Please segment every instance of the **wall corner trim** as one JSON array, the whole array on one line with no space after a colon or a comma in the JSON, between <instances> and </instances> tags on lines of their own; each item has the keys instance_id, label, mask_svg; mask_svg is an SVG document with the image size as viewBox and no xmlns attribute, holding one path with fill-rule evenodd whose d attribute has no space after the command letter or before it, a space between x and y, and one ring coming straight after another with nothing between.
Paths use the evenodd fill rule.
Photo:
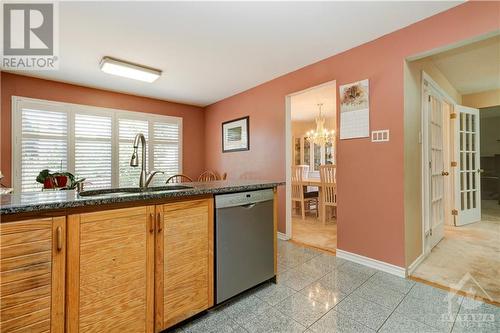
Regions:
<instances>
[{"instance_id":1,"label":"wall corner trim","mask_svg":"<svg viewBox=\"0 0 500 333\"><path fill-rule=\"evenodd\" d=\"M407 274L408 276L412 274L419 265L426 257L427 256L423 253L413 261L409 266L407 270Z\"/></svg>"},{"instance_id":2,"label":"wall corner trim","mask_svg":"<svg viewBox=\"0 0 500 333\"><path fill-rule=\"evenodd\" d=\"M377 269L390 274L395 275L399 277L405 278L407 272L405 268L374 259L339 249L336 249L336 256L342 259L348 260L371 268Z\"/></svg>"},{"instance_id":3,"label":"wall corner trim","mask_svg":"<svg viewBox=\"0 0 500 333\"><path fill-rule=\"evenodd\" d=\"M285 240L285 241L290 239L286 234L281 232L277 232L277 238L281 240Z\"/></svg>"}]
</instances>

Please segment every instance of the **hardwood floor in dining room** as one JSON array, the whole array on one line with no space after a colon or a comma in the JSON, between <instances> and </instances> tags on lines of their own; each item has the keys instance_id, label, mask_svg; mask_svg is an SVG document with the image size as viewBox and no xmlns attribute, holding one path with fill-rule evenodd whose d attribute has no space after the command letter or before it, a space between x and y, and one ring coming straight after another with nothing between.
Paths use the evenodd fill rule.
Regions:
<instances>
[{"instance_id":1,"label":"hardwood floor in dining room","mask_svg":"<svg viewBox=\"0 0 500 333\"><path fill-rule=\"evenodd\" d=\"M337 238L337 226L336 219L334 218L327 219L326 224L324 226L316 216L307 216L303 221L300 216L292 215L292 241L294 241L306 245L333 252L336 252Z\"/></svg>"}]
</instances>

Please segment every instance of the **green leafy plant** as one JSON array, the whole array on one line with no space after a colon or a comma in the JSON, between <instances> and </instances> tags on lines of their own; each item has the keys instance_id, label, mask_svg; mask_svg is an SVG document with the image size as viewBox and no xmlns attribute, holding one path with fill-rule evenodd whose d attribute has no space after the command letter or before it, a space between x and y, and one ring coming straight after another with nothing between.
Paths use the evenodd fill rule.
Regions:
<instances>
[{"instance_id":1,"label":"green leafy plant","mask_svg":"<svg viewBox=\"0 0 500 333\"><path fill-rule=\"evenodd\" d=\"M50 178L53 180L58 176L63 176L67 177L69 181L65 188L70 189L74 189L80 183L86 180L84 179L86 178L76 179L75 177L72 173L68 172L56 172L52 173L47 169L43 169L39 174L36 179L37 182L40 183L44 184L45 180Z\"/></svg>"},{"instance_id":2,"label":"green leafy plant","mask_svg":"<svg viewBox=\"0 0 500 333\"><path fill-rule=\"evenodd\" d=\"M53 176L48 169L43 169L36 178L36 181L43 184L47 178L53 177Z\"/></svg>"}]
</instances>

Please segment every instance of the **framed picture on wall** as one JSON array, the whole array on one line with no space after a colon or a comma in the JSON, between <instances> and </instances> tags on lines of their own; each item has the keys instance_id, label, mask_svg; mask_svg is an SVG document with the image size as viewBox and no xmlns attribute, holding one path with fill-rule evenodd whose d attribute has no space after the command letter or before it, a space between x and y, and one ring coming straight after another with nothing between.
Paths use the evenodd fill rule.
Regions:
<instances>
[{"instance_id":1,"label":"framed picture on wall","mask_svg":"<svg viewBox=\"0 0 500 333\"><path fill-rule=\"evenodd\" d=\"M228 121L222 123L222 149L223 153L249 150L249 117L248 116L236 119Z\"/></svg>"}]
</instances>

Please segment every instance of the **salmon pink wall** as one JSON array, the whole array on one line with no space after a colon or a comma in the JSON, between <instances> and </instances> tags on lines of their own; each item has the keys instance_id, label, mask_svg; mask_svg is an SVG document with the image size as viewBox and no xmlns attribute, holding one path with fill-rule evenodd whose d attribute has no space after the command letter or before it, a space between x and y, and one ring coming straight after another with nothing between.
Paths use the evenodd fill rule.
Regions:
<instances>
[{"instance_id":1,"label":"salmon pink wall","mask_svg":"<svg viewBox=\"0 0 500 333\"><path fill-rule=\"evenodd\" d=\"M19 96L88 105L165 115L183 117L183 173L196 178L204 169L204 113L202 108L198 107L154 99L118 93L58 82L7 73L3 72L1 76L1 137L1 159L0 166L5 178L2 183L10 186L11 176L11 96Z\"/></svg>"},{"instance_id":2,"label":"salmon pink wall","mask_svg":"<svg viewBox=\"0 0 500 333\"><path fill-rule=\"evenodd\" d=\"M228 173L228 178L261 178L277 180L285 180L285 95L335 79L339 85L368 78L370 82L370 129L390 129L391 142L375 144L368 139L340 140L338 146L338 248L350 252L376 259L402 267L406 266L404 249L403 132L404 64L406 57L500 29L500 2L475 2L466 3L365 44L288 74L206 107L205 158L207 168L221 170ZM221 122L246 115L250 115L250 151L234 153L221 153ZM285 232L285 212L284 189L280 189L279 231Z\"/></svg>"}]
</instances>

